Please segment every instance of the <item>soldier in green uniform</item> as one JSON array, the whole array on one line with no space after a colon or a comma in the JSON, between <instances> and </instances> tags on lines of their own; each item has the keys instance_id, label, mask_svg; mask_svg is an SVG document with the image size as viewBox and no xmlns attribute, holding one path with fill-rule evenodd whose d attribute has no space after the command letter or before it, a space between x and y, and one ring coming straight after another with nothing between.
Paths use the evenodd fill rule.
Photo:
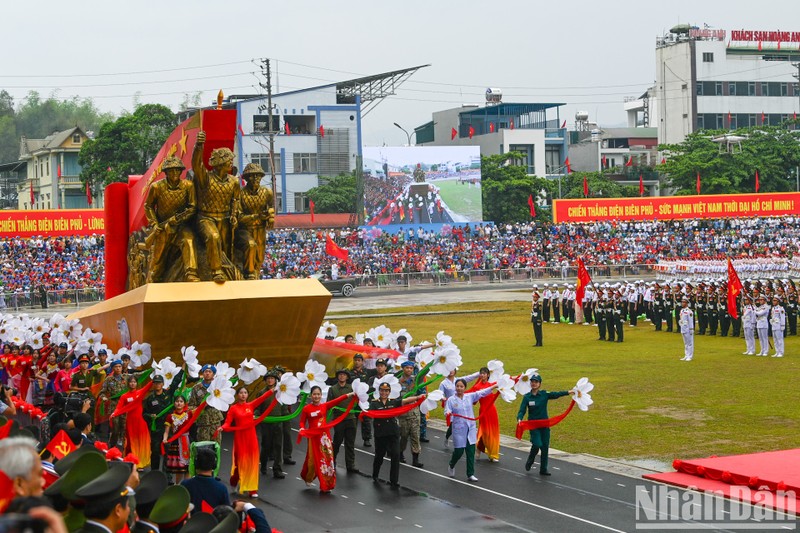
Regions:
<instances>
[{"instance_id":1,"label":"soldier in green uniform","mask_svg":"<svg viewBox=\"0 0 800 533\"><path fill-rule=\"evenodd\" d=\"M652 312L652 320L655 327L655 331L662 331L662 323L664 312L664 302L663 293L659 284L656 284L653 290Z\"/></svg>"},{"instance_id":2,"label":"soldier in green uniform","mask_svg":"<svg viewBox=\"0 0 800 533\"><path fill-rule=\"evenodd\" d=\"M727 305L727 297L722 287L719 287L718 292L718 316L720 327L720 333L722 337L727 337L731 324L731 318L728 312Z\"/></svg>"},{"instance_id":3,"label":"soldier in green uniform","mask_svg":"<svg viewBox=\"0 0 800 533\"><path fill-rule=\"evenodd\" d=\"M241 189L238 179L230 174L232 169L234 156L229 148L216 148L208 161L214 171L208 171L203 160L203 148L206 138L206 133L202 131L198 133L192 157L192 167L195 174L194 182L197 198L197 230L205 245L207 259L214 282L223 283L226 278L222 269L223 257L232 258L233 235L239 215Z\"/></svg>"},{"instance_id":4,"label":"soldier in green uniform","mask_svg":"<svg viewBox=\"0 0 800 533\"><path fill-rule=\"evenodd\" d=\"M221 444L221 432L216 431L222 424L224 420L224 416L222 412L217 409L210 406L206 405L196 421L196 441L210 441L215 440ZM207 389L213 380L216 373L216 367L207 363L201 369L203 379L195 385L191 390L188 402L188 408L191 410L195 409L204 401L208 391Z\"/></svg>"},{"instance_id":5,"label":"soldier in green uniform","mask_svg":"<svg viewBox=\"0 0 800 533\"><path fill-rule=\"evenodd\" d=\"M606 340L610 342L614 342L616 337L615 306L615 295L611 294L613 295L605 302L605 307L607 338Z\"/></svg>"},{"instance_id":6,"label":"soldier in green uniform","mask_svg":"<svg viewBox=\"0 0 800 533\"><path fill-rule=\"evenodd\" d=\"M603 295L598 295L598 298L595 302L594 316L598 327L598 331L599 335L598 340L602 341L606 340L606 336L607 320L605 310L606 294L601 294Z\"/></svg>"},{"instance_id":7,"label":"soldier in green uniform","mask_svg":"<svg viewBox=\"0 0 800 533\"><path fill-rule=\"evenodd\" d=\"M243 252L243 273L246 279L258 279L264 259L266 240L266 229L274 226L273 194L270 189L260 186L260 180L265 174L261 166L255 163L249 163L243 171L242 176L246 182L246 186L242 190L240 198L241 208L241 215L238 220L239 225L235 235L236 247Z\"/></svg>"},{"instance_id":8,"label":"soldier in green uniform","mask_svg":"<svg viewBox=\"0 0 800 533\"><path fill-rule=\"evenodd\" d=\"M420 438L420 413L419 408L415 408L397 417L400 424L400 444L401 462L405 463L404 451L409 439L412 455L412 466L422 469L424 465L419 461L419 455L421 451ZM415 378L414 373L415 367L415 363L407 360L402 363L402 372L399 378L401 389L401 396L404 396L414 388L415 384Z\"/></svg>"},{"instance_id":9,"label":"soldier in green uniform","mask_svg":"<svg viewBox=\"0 0 800 533\"><path fill-rule=\"evenodd\" d=\"M170 156L164 162L162 168L166 175L166 179L154 183L149 187L144 209L150 229L146 242L150 251L151 259L147 282L161 282L165 270L168 266L168 258L173 248L179 249L184 267L184 280L192 282L201 281L197 275L197 261L194 243L194 235L188 223L196 214L196 200L194 184L188 180L181 180L180 176L185 168L181 160L174 156Z\"/></svg>"},{"instance_id":10,"label":"soldier in green uniform","mask_svg":"<svg viewBox=\"0 0 800 533\"><path fill-rule=\"evenodd\" d=\"M172 394L168 393L164 388L164 379L162 375L157 375L152 378L153 383L152 390L143 401L143 415L150 431L151 441L151 460L150 462L152 470L159 470L161 465L161 442L163 438L165 426L165 419L168 413L163 413L172 403Z\"/></svg>"},{"instance_id":11,"label":"soldier in green uniform","mask_svg":"<svg viewBox=\"0 0 800 533\"><path fill-rule=\"evenodd\" d=\"M151 520L150 515L157 501L161 495L167 488L169 484L166 474L156 469L154 469L142 476L139 484L135 489L136 513L136 521L131 533L157 533L159 530L158 526Z\"/></svg>"},{"instance_id":12,"label":"soldier in green uniform","mask_svg":"<svg viewBox=\"0 0 800 533\"><path fill-rule=\"evenodd\" d=\"M353 367L350 371L351 382L356 379L360 379L361 383L369 383L369 379L375 374L375 370L370 370L364 367L364 358L362 353L356 353L353 357ZM364 417L364 419L357 422L361 424L361 434L364 446L367 447L372 447L372 420L368 417Z\"/></svg>"},{"instance_id":13,"label":"soldier in green uniform","mask_svg":"<svg viewBox=\"0 0 800 533\"><path fill-rule=\"evenodd\" d=\"M272 458L273 462L273 476L278 479L282 479L286 477L283 471L283 429L282 422L262 422L260 426L261 430L260 472L266 475L269 459ZM278 374L273 368L265 376L266 391L274 389L278 381ZM264 403L264 407L258 409L266 408ZM284 413L276 413L279 415Z\"/></svg>"},{"instance_id":14,"label":"soldier in green uniform","mask_svg":"<svg viewBox=\"0 0 800 533\"><path fill-rule=\"evenodd\" d=\"M616 342L623 342L624 338L624 321L625 323L624 313L626 308L630 307L623 297L618 295L617 297L616 295L613 303L613 321L615 332Z\"/></svg>"},{"instance_id":15,"label":"soldier in green uniform","mask_svg":"<svg viewBox=\"0 0 800 533\"><path fill-rule=\"evenodd\" d=\"M689 308L693 307L696 315L698 330L698 335L705 335L708 328L707 298L704 292L699 288L693 300L690 297L690 301ZM694 304L692 306L692 300Z\"/></svg>"},{"instance_id":16,"label":"soldier in green uniform","mask_svg":"<svg viewBox=\"0 0 800 533\"><path fill-rule=\"evenodd\" d=\"M334 463L336 463L340 447L344 442L346 467L348 473L358 473L355 463L355 448L356 426L355 414L351 411L345 418L334 427L333 449L334 457ZM336 371L337 383L333 385L329 388L326 402L330 401L353 392L352 386L348 382L350 375L346 369L342 368ZM332 419L337 417L336 410L333 410Z\"/></svg>"},{"instance_id":17,"label":"soldier in green uniform","mask_svg":"<svg viewBox=\"0 0 800 533\"><path fill-rule=\"evenodd\" d=\"M517 416L518 422L523 420L526 413L528 420L541 420L549 418L547 408L548 401L568 395L572 391L564 391L550 392L541 389L542 377L538 374L534 374L531 378L531 391L523 396ZM548 463L550 432L550 427L530 430L531 449L525 464L526 471L530 471L536 457L541 449L540 475L549 476Z\"/></svg>"},{"instance_id":18,"label":"soldier in green uniform","mask_svg":"<svg viewBox=\"0 0 800 533\"><path fill-rule=\"evenodd\" d=\"M120 531L126 525L132 512L130 490L126 485L131 473L131 464L118 462L111 464L106 472L78 489L75 493L77 497L86 502L83 511L86 521L84 525L79 529L77 533L104 533Z\"/></svg>"},{"instance_id":19,"label":"soldier in green uniform","mask_svg":"<svg viewBox=\"0 0 800 533\"><path fill-rule=\"evenodd\" d=\"M798 300L796 291L793 283L790 283L788 290L787 301L786 305L788 328L788 335L797 335L798 309Z\"/></svg>"},{"instance_id":20,"label":"soldier in green uniform","mask_svg":"<svg viewBox=\"0 0 800 533\"><path fill-rule=\"evenodd\" d=\"M663 314L666 325L666 332L673 332L673 323L675 304L673 295L668 286L663 290Z\"/></svg>"},{"instance_id":21,"label":"soldier in green uniform","mask_svg":"<svg viewBox=\"0 0 800 533\"><path fill-rule=\"evenodd\" d=\"M535 347L539 347L543 346L542 341L542 332L543 314L541 302L539 300L539 292L534 292L532 296L531 317L531 321L535 338Z\"/></svg>"},{"instance_id":22,"label":"soldier in green uniform","mask_svg":"<svg viewBox=\"0 0 800 533\"><path fill-rule=\"evenodd\" d=\"M713 286L710 286L706 295L706 311L708 322L708 332L709 336L716 336L719 322L719 301L717 295Z\"/></svg>"},{"instance_id":23,"label":"soldier in green uniform","mask_svg":"<svg viewBox=\"0 0 800 533\"><path fill-rule=\"evenodd\" d=\"M98 396L98 400L104 405L100 406L105 410L105 416L109 415L115 411L120 396L127 391L126 379L122 372L122 360L116 360L111 363L111 374L107 376L104 381ZM109 446L114 446L124 449L125 427L125 416L119 416L114 418L109 422L110 426Z\"/></svg>"}]
</instances>

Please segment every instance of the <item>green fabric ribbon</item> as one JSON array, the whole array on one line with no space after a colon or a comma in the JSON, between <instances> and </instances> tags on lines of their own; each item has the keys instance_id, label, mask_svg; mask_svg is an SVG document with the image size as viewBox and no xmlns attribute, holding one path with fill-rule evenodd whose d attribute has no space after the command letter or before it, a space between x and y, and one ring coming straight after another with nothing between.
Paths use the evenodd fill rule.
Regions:
<instances>
[{"instance_id":1,"label":"green fabric ribbon","mask_svg":"<svg viewBox=\"0 0 800 533\"><path fill-rule=\"evenodd\" d=\"M269 416L264 419L262 423L280 423L291 420L299 415L302 409L305 405L307 401L309 393L304 391L300 393L299 403L298 407L294 412L287 415L273 416Z\"/></svg>"}]
</instances>

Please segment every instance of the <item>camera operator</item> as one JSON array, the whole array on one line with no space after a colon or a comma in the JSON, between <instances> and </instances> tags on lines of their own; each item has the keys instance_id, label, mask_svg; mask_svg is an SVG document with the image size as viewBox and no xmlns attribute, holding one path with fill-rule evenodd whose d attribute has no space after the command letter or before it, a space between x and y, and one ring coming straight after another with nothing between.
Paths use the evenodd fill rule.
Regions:
<instances>
[{"instance_id":1,"label":"camera operator","mask_svg":"<svg viewBox=\"0 0 800 533\"><path fill-rule=\"evenodd\" d=\"M8 416L12 416L16 415L16 409L11 399L16 392L13 388L2 386L0 389L0 415Z\"/></svg>"}]
</instances>

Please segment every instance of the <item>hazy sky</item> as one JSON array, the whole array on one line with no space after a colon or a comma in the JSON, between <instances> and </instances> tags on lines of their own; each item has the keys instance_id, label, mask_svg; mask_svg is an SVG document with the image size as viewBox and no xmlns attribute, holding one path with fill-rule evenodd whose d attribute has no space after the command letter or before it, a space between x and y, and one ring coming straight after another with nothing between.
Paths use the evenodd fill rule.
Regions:
<instances>
[{"instance_id":1,"label":"hazy sky","mask_svg":"<svg viewBox=\"0 0 800 533\"><path fill-rule=\"evenodd\" d=\"M483 103L486 87L502 88L505 102L566 102L561 114L571 125L576 110L586 110L602 127L625 123L623 97L640 95L654 80L654 47L656 37L675 24L688 22L727 30L750 29L800 31L800 4L799 0L658 1L525 1L361 0L225 1L141 0L137 2L98 0L22 2L3 1L2 58L0 62L0 88L8 90L18 103L31 89L47 95L92 97L101 109L117 113L132 109L137 91L141 102L159 102L177 110L184 94L202 91L204 104L212 101L221 87L226 94L254 93L257 82L255 58L269 57L277 61L277 84L282 91L303 88L423 64L432 65L421 70L364 118L364 142L369 145L405 145L406 135L392 124L398 122L409 131L431 119L431 112L470 103Z\"/></svg>"}]
</instances>

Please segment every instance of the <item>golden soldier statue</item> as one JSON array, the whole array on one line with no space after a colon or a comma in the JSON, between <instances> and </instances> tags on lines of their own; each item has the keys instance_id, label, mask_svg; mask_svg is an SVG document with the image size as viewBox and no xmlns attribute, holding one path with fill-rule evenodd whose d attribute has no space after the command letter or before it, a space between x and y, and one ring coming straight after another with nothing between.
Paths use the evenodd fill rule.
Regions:
<instances>
[{"instance_id":1,"label":"golden soldier statue","mask_svg":"<svg viewBox=\"0 0 800 533\"><path fill-rule=\"evenodd\" d=\"M239 212L239 200L241 189L237 177L230 175L235 154L228 148L216 148L211 154L209 163L213 170L209 172L206 168L203 159L203 147L206 138L205 131L198 132L192 158L192 166L195 176L194 181L197 197L197 232L205 244L207 259L214 282L223 283L226 279L222 268L224 256L231 260L233 256L233 238Z\"/></svg>"},{"instance_id":2,"label":"golden soldier statue","mask_svg":"<svg viewBox=\"0 0 800 533\"><path fill-rule=\"evenodd\" d=\"M273 194L271 190L260 186L260 180L265 174L261 166L255 163L249 163L241 174L247 183L240 194L241 214L238 220L239 226L236 232L236 247L243 252L243 273L246 279L258 279L264 259L266 240L266 229L274 226Z\"/></svg>"},{"instance_id":3,"label":"golden soldier statue","mask_svg":"<svg viewBox=\"0 0 800 533\"><path fill-rule=\"evenodd\" d=\"M195 189L191 181L181 180L180 176L185 167L179 158L170 155L165 161L162 168L167 178L150 186L145 204L145 213L151 230L145 242L150 252L150 267L148 275L148 282L161 282L165 271L169 266L167 261L173 247L180 249L184 270L184 280L194 282L201 281L197 275L197 261L194 244L194 235L187 222L195 215L196 209Z\"/></svg>"}]
</instances>

